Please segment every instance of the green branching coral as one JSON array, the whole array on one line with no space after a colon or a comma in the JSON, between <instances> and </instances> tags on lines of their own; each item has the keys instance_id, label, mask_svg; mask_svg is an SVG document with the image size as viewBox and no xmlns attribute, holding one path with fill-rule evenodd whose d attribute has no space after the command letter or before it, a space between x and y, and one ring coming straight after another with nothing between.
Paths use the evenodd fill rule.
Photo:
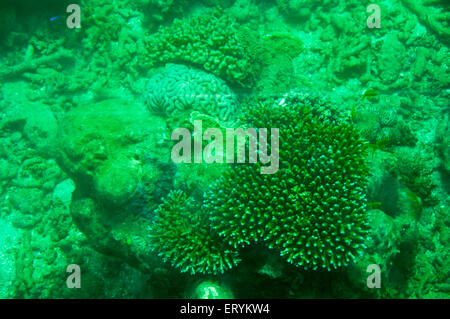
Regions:
<instances>
[{"instance_id":1,"label":"green branching coral","mask_svg":"<svg viewBox=\"0 0 450 319\"><path fill-rule=\"evenodd\" d=\"M365 214L366 206L366 197L365 192L368 168L365 160L367 146L359 137L355 129L344 120L335 120L328 107L317 100L296 94L291 94L278 101L267 99L260 101L257 106L247 110L244 117L251 127L279 128L280 139L279 154L280 166L278 172L272 175L261 175L260 170L261 164L237 164L228 170L206 195L205 206L210 214L211 226L235 248L246 246L253 243L263 242L270 248L278 249L288 262L302 268L314 270L322 268L330 270L347 264L354 260L364 246L363 242L368 230Z\"/></svg>"},{"instance_id":2,"label":"green branching coral","mask_svg":"<svg viewBox=\"0 0 450 319\"><path fill-rule=\"evenodd\" d=\"M152 64L172 62L185 62L200 66L206 70L233 83L237 83L246 86L252 82L254 76L255 64L243 45L239 40L238 33L238 29L233 18L225 14L221 10L217 10L210 14L203 14L192 18L180 20L176 19L171 26L165 27L161 27L158 32L152 35L147 43L149 63Z\"/></svg>"},{"instance_id":3,"label":"green branching coral","mask_svg":"<svg viewBox=\"0 0 450 319\"><path fill-rule=\"evenodd\" d=\"M215 274L223 272L231 268L239 262L237 252L230 246L212 230L208 226L208 217L205 211L198 207L192 198L190 198L183 192L178 190L171 192L155 212L156 216L150 228L149 242L151 249L157 253L166 262L170 263L182 272Z\"/></svg>"}]
</instances>

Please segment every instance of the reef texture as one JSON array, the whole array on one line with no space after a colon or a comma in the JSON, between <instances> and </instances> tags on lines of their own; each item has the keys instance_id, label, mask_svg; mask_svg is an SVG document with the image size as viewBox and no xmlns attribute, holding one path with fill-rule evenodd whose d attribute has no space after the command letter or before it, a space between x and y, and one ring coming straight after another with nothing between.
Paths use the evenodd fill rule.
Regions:
<instances>
[{"instance_id":1,"label":"reef texture","mask_svg":"<svg viewBox=\"0 0 450 319\"><path fill-rule=\"evenodd\" d=\"M450 201L449 106L450 72L448 0L381 0L381 29L367 29L367 4L358 0L336 1L279 0L275 1L236 0L80 0L82 12L80 29L68 29L63 2L20 0L0 3L0 243L0 298L172 298L176 297L297 298L450 298ZM169 160L171 127L192 127L193 120L202 118L204 127L225 127L221 117L235 116L231 108L249 110L241 118L243 124L265 127L274 123L293 132L281 140L288 153L274 176L261 176L257 165L175 164ZM214 87L198 86L197 77L186 87L200 95L216 92L221 97L169 100L178 106L160 116L141 102L152 93L147 86L162 72L167 75L167 63L175 63L188 74L207 74ZM367 202L351 192L364 183L354 179L349 174L334 175L326 170L342 171L366 170L339 162L336 149L347 147L348 155L368 150ZM301 109L306 100L282 94L296 88L298 92L311 92L332 104L350 120L342 122L328 102L316 113L317 99ZM82 289L66 289L67 265L75 263L82 267ZM379 290L366 287L368 264L379 264L383 283ZM165 234L160 226L167 225L167 237L191 229L191 220L200 233L188 232L164 245L149 232ZM329 220L351 226L342 235L321 225ZM205 238L204 263L188 247L198 247L199 237ZM369 143L351 150L354 130ZM169 216L168 203L179 195L181 208ZM300 133L320 132L320 137L295 139ZM334 199L339 208L335 215L325 211ZM247 200L254 213L250 216L240 204ZM208 208L201 206L205 193L209 197ZM338 184L330 184L329 179L345 183L346 191ZM172 253L178 249L187 255L183 258ZM181 81L166 85L187 85L183 76ZM223 195L206 193L210 187ZM351 140L340 141L341 132ZM214 212L213 203L224 204ZM326 137L334 131L338 139ZM359 238L365 233L364 248ZM231 175L236 171L249 175ZM307 227L311 235L304 239Z\"/></svg>"},{"instance_id":2,"label":"reef texture","mask_svg":"<svg viewBox=\"0 0 450 319\"><path fill-rule=\"evenodd\" d=\"M409 0L403 0L402 2L412 11L417 15L421 22L423 23L444 40L447 41L450 36L450 13L448 12L449 6L448 2L444 1L422 0L417 1Z\"/></svg>"}]
</instances>

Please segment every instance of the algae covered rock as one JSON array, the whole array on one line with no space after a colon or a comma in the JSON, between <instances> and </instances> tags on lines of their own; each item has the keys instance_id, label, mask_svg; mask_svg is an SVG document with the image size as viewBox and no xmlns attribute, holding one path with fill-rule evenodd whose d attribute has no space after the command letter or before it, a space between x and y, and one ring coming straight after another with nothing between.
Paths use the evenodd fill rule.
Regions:
<instances>
[{"instance_id":1,"label":"algae covered rock","mask_svg":"<svg viewBox=\"0 0 450 319\"><path fill-rule=\"evenodd\" d=\"M438 127L436 132L437 136L438 148L441 156L442 166L445 171L450 175L450 134L449 115L446 115L442 120Z\"/></svg>"},{"instance_id":2,"label":"algae covered rock","mask_svg":"<svg viewBox=\"0 0 450 319\"><path fill-rule=\"evenodd\" d=\"M62 121L59 133L59 160L62 165L82 189L88 192L92 191L92 197L112 205L122 205L132 198L140 184L150 183L156 179L158 171L152 162L167 161L170 151L164 148L168 135L164 120L156 116L150 116L146 110L139 105L122 100L112 99L97 103L80 106L68 112Z\"/></svg>"},{"instance_id":3,"label":"algae covered rock","mask_svg":"<svg viewBox=\"0 0 450 319\"><path fill-rule=\"evenodd\" d=\"M395 82L398 78L404 66L404 60L406 55L406 51L404 46L398 39L396 34L392 33L387 35L384 41L383 45L381 49L382 54L379 56L379 60L380 74L383 82L387 84L391 84Z\"/></svg>"},{"instance_id":4,"label":"algae covered rock","mask_svg":"<svg viewBox=\"0 0 450 319\"><path fill-rule=\"evenodd\" d=\"M450 25L448 15L448 1L437 1L415 0L402 0L402 3L410 10L417 15L418 19L431 30L437 34L439 38L443 41L448 41L450 34Z\"/></svg>"},{"instance_id":5,"label":"algae covered rock","mask_svg":"<svg viewBox=\"0 0 450 319\"><path fill-rule=\"evenodd\" d=\"M2 183L11 179L17 174L17 167L13 165L9 162L2 158L0 158L0 183Z\"/></svg>"},{"instance_id":6,"label":"algae covered rock","mask_svg":"<svg viewBox=\"0 0 450 319\"><path fill-rule=\"evenodd\" d=\"M27 121L24 127L24 135L34 144L36 148L43 153L53 153L56 142L58 126L57 121L49 106L39 103L30 103L29 108Z\"/></svg>"},{"instance_id":7,"label":"algae covered rock","mask_svg":"<svg viewBox=\"0 0 450 319\"><path fill-rule=\"evenodd\" d=\"M72 199L72 194L74 191L76 187L73 181L69 179L67 179L56 185L52 197L53 204L60 204L64 206L62 207L69 207L71 203Z\"/></svg>"},{"instance_id":8,"label":"algae covered rock","mask_svg":"<svg viewBox=\"0 0 450 319\"><path fill-rule=\"evenodd\" d=\"M89 198L85 198L73 201L70 208L72 217L77 226L87 237L92 248L101 253L106 255L115 257L144 272L150 271L158 262L153 255L148 253L149 251L145 241L140 240L141 235L140 230L148 228L145 223L141 223L133 216L128 216L118 225L113 225L110 219L104 217L109 215L102 207ZM129 220L132 224L131 228Z\"/></svg>"},{"instance_id":9,"label":"algae covered rock","mask_svg":"<svg viewBox=\"0 0 450 319\"><path fill-rule=\"evenodd\" d=\"M0 122L0 128L4 128L10 130L15 130L23 132L24 134L36 149L45 156L54 155L54 146L56 142L58 127L57 121L50 107L46 104L38 102L33 102L29 101L25 98L21 98L15 103L8 103L2 110L3 116Z\"/></svg>"}]
</instances>

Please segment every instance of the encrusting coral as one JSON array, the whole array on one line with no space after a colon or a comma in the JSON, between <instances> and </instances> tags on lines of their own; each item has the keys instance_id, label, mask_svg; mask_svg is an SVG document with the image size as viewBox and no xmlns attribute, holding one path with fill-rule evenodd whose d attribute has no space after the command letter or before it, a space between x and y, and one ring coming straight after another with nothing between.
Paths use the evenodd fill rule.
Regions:
<instances>
[{"instance_id":1,"label":"encrusting coral","mask_svg":"<svg viewBox=\"0 0 450 319\"><path fill-rule=\"evenodd\" d=\"M335 120L330 114L330 108L316 99L292 93L280 100L264 99L257 106L247 110L244 117L251 127L264 127L279 128L280 138L280 164L279 171L272 175L262 175L259 170L260 164L241 164L233 166L215 183L206 195L205 205L210 215L212 227L235 248L242 247L255 243L264 243L270 248L277 249L287 261L299 267L312 270L323 269L331 270L348 264L355 259L364 247L364 238L369 230L366 221L366 199L365 190L367 181L366 144L362 141L353 127L344 121Z\"/></svg>"}]
</instances>

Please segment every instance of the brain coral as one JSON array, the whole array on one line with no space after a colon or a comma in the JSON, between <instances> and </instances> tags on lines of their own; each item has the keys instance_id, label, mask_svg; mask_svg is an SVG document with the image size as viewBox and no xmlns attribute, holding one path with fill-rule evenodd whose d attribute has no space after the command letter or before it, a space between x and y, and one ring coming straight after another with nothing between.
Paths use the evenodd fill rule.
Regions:
<instances>
[{"instance_id":1,"label":"brain coral","mask_svg":"<svg viewBox=\"0 0 450 319\"><path fill-rule=\"evenodd\" d=\"M157 253L165 261L171 263L174 267L179 269L183 272L198 273L221 273L233 267L239 261L237 252L230 246L212 230L208 226L208 217L205 211L198 207L193 199L184 194L184 192L178 190L171 192L155 212L156 216L149 230L149 241L151 249Z\"/></svg>"},{"instance_id":2,"label":"brain coral","mask_svg":"<svg viewBox=\"0 0 450 319\"><path fill-rule=\"evenodd\" d=\"M146 91L146 103L150 111L154 113L161 113L171 117L175 117L185 113L196 111L218 117L221 121L226 121L236 116L237 105L235 95L231 90L224 82L213 75L187 66L175 64L168 64L162 71L156 74L149 80Z\"/></svg>"},{"instance_id":3,"label":"brain coral","mask_svg":"<svg viewBox=\"0 0 450 319\"><path fill-rule=\"evenodd\" d=\"M160 28L157 32L150 37L147 44L149 63L152 64L172 62L185 62L197 65L214 74L228 81L246 86L252 84L256 67L254 60L246 49L246 45L239 40L237 25L233 18L225 14L221 10L217 10L212 13L206 13L189 19L175 20L172 25Z\"/></svg>"},{"instance_id":4,"label":"brain coral","mask_svg":"<svg viewBox=\"0 0 450 319\"><path fill-rule=\"evenodd\" d=\"M330 107L315 99L298 94L289 94L279 101L265 98L246 111L244 117L251 127L279 128L280 140L279 152L280 164L278 172L272 175L260 175L260 164L237 164L229 169L211 188L206 194L205 207L209 213L212 227L235 248L246 246L253 243L264 242L269 248L278 249L288 262L305 269L334 269L347 264L354 260L364 246L363 242L368 230L366 219L366 197L365 192L367 180L366 145L359 137L354 128L347 121L334 119Z\"/></svg>"}]
</instances>

